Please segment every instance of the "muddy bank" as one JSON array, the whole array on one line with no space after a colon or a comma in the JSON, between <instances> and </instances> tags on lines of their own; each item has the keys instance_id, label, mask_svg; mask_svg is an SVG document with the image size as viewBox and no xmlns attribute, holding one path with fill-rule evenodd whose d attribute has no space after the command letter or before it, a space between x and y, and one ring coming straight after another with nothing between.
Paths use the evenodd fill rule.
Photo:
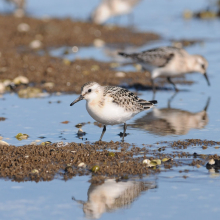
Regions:
<instances>
[{"instance_id":1,"label":"muddy bank","mask_svg":"<svg viewBox=\"0 0 220 220\"><path fill-rule=\"evenodd\" d=\"M39 19L28 17L17 18L11 15L0 15L0 29L5 31L1 31L0 38L0 48L15 48L19 46L28 46L34 40L39 40L42 44L42 48L52 47L67 46L88 46L92 45L95 39L99 39L103 40L106 44L116 44L135 45L139 46L145 44L150 41L159 39L159 35L151 33L137 32L130 28L126 28L114 26L104 26L78 21L74 21L70 19L61 19L51 18Z\"/></svg>"},{"instance_id":2,"label":"muddy bank","mask_svg":"<svg viewBox=\"0 0 220 220\"><path fill-rule=\"evenodd\" d=\"M152 89L151 85L150 74L139 71L122 73L118 74L118 71L114 68L118 67L118 63L106 63L93 60L81 60L77 59L72 62L65 59L52 57L47 53L47 49L51 47L70 46L91 46L97 39L107 44L132 45L143 45L150 41L159 39L158 35L150 33L137 33L131 28L125 28L114 26L104 26L67 19L39 19L27 17L19 18L8 15L0 15L0 26L1 30L0 37L0 93L11 90L18 92L22 89L26 89L26 87L34 87L42 90L34 90L40 93L46 91L51 93L54 92L80 93L81 86L89 81L95 81L103 85L118 85L125 83L130 87L134 87L140 89ZM12 80L19 76L25 76L29 82L25 85L14 85L7 80ZM164 86L168 82L164 79L157 79L155 85L160 88ZM184 80L186 78L178 78L174 80L176 83L191 84L194 82ZM36 97L33 94L27 95L29 91L23 90L18 94L26 94L18 96L23 97ZM45 55L39 56L35 49L41 50Z\"/></svg>"},{"instance_id":3,"label":"muddy bank","mask_svg":"<svg viewBox=\"0 0 220 220\"><path fill-rule=\"evenodd\" d=\"M28 86L36 87L49 92L57 92L80 93L82 85L89 81L95 81L102 85L119 85L125 82L128 86L146 89L151 89L152 87L150 77L150 73L141 71L133 72L124 72L123 77L118 77L116 69L112 68L118 63L106 63L93 60L76 60L72 62L58 58L47 56L39 56L32 54L21 54L12 50L7 52L2 52L0 59L0 81L4 81L7 79L13 80L16 76L25 76L28 78L29 82ZM168 83L166 79L161 78L154 81L157 87L162 87ZM192 84L192 81L186 81L185 78L175 78L173 82L185 84ZM18 92L24 86L14 87L14 90Z\"/></svg>"},{"instance_id":4,"label":"muddy bank","mask_svg":"<svg viewBox=\"0 0 220 220\"><path fill-rule=\"evenodd\" d=\"M194 153L193 155L185 152L175 152L167 154L164 151L166 147L170 147L174 149L181 149L196 145L202 145L206 144L207 147L219 144L219 142L211 141L207 141L193 139L191 140L171 142L163 142L164 146L160 148L152 150L152 145L146 145L142 147L137 147L128 143L112 142L96 142L92 144L88 143L82 144L84 143L54 144L28 145L18 147L12 146L6 146L0 145L0 155L1 159L0 164L0 177L6 179L10 179L14 181L49 181L55 178L59 178L66 180L78 175L89 175L98 176L93 180L98 183L103 182L106 177L114 177L119 180L122 179L127 179L131 176L141 176L161 172L176 166L187 165L181 162L181 158L188 158L188 165L200 167L202 164L203 166L208 159L219 159L219 155L207 155Z\"/></svg>"},{"instance_id":5,"label":"muddy bank","mask_svg":"<svg viewBox=\"0 0 220 220\"><path fill-rule=\"evenodd\" d=\"M19 147L11 146L0 146L0 153L2 158L0 166L0 177L9 178L15 181L42 181L51 180L56 177L66 179L72 178L73 176L80 175L88 175L92 173L100 175L113 176L117 177L130 174L148 174L152 172L151 170L143 166L142 161L136 158L133 158L133 151L126 151L126 148L131 145L124 143L121 152L115 152L114 155L109 154L109 149L117 149L121 148L121 144L118 142L112 142L108 143L104 142L98 142L94 144L81 144L73 143L58 148L56 144L48 145L28 145ZM98 168L92 171L93 166L97 166ZM86 165L79 165L83 163Z\"/></svg>"}]
</instances>

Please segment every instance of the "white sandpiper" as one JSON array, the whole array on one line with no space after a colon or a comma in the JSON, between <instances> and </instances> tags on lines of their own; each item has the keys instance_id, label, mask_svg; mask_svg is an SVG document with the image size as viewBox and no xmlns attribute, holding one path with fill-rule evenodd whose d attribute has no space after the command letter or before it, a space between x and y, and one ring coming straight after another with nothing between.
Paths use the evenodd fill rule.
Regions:
<instances>
[{"instance_id":1,"label":"white sandpiper","mask_svg":"<svg viewBox=\"0 0 220 220\"><path fill-rule=\"evenodd\" d=\"M93 22L98 24L102 24L111 17L117 16L130 13L132 9L140 0L103 0L100 5L96 8L91 17Z\"/></svg>"},{"instance_id":2,"label":"white sandpiper","mask_svg":"<svg viewBox=\"0 0 220 220\"><path fill-rule=\"evenodd\" d=\"M203 56L199 55L191 55L184 50L179 48L173 47L160 47L162 48L157 48L145 51L138 53L127 54L120 51L118 54L125 57L130 58L134 61L142 65L143 69L151 72L151 77L153 89L154 89L154 85L153 80L158 77L167 77L168 82L172 84L177 92L178 90L175 84L171 81L171 77L181 76L187 73L198 72L204 75L204 76L209 86L210 84L206 71L208 66L208 62Z\"/></svg>"},{"instance_id":3,"label":"white sandpiper","mask_svg":"<svg viewBox=\"0 0 220 220\"><path fill-rule=\"evenodd\" d=\"M26 0L5 0L10 3L10 2L14 4L16 8L16 10L24 10L25 8Z\"/></svg>"},{"instance_id":4,"label":"white sandpiper","mask_svg":"<svg viewBox=\"0 0 220 220\"><path fill-rule=\"evenodd\" d=\"M148 101L141 99L131 92L126 89L120 87L112 86L102 86L95 82L88 82L82 86L81 91L81 95L74 101L69 105L71 106L80 101L84 99L86 100L86 108L91 117L95 120L99 122L104 125L100 140L101 141L104 134L106 130L106 125L112 125L124 123L124 129L122 141L124 141L124 138L127 126L126 121L130 119L140 112L151 108L152 106L158 102L156 100Z\"/></svg>"}]
</instances>

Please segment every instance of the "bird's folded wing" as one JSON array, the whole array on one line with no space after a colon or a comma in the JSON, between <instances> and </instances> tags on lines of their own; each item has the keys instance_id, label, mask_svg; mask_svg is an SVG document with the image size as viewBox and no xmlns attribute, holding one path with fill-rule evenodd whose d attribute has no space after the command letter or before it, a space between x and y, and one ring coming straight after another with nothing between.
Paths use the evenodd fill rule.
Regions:
<instances>
[{"instance_id":1,"label":"bird's folded wing","mask_svg":"<svg viewBox=\"0 0 220 220\"><path fill-rule=\"evenodd\" d=\"M139 98L133 93L123 88L117 87L117 89L113 92L115 93L109 93L108 95L112 97L113 99L112 101L119 106L125 108L126 111L131 111L138 112L143 110L147 108L149 108L153 106L153 103ZM116 88L115 86L114 89Z\"/></svg>"},{"instance_id":2,"label":"bird's folded wing","mask_svg":"<svg viewBox=\"0 0 220 220\"><path fill-rule=\"evenodd\" d=\"M145 51L143 52L138 54L134 54L133 58L140 62L149 64L150 65L157 67L163 67L166 65L174 58L175 54L175 50L162 48L158 48L156 49Z\"/></svg>"}]
</instances>

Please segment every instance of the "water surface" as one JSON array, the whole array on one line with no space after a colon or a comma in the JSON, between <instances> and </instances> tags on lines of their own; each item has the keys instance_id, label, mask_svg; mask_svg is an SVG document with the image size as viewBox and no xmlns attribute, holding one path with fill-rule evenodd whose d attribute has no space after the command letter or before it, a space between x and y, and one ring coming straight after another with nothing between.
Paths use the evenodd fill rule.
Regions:
<instances>
[{"instance_id":1,"label":"water surface","mask_svg":"<svg viewBox=\"0 0 220 220\"><path fill-rule=\"evenodd\" d=\"M76 177L65 182L57 179L50 182L30 182L18 183L4 180L0 180L0 219L84 219L89 216L104 219L141 219L145 218L160 219L203 219L219 217L220 208L218 195L220 187L219 173L210 172L203 166L197 168L186 165L181 167L174 167L170 170L153 176L148 176L141 180L135 177L125 182L116 183L113 179L99 186L92 186L89 181L92 177ZM220 20L202 21L197 19L185 20L181 16L185 9L196 11L207 7L207 1L203 0L185 1L177 0L167 1L143 0L134 10L134 25L137 30L152 31L161 34L164 39L138 47L124 48L128 52L139 51L159 46L171 45L171 39L198 39L204 42L187 47L186 50L190 53L200 54L206 57L209 62L208 72L211 84L211 88L207 86L205 79L199 74L191 74L186 77L194 81L194 85L177 85L182 90L176 94L171 90L157 92L155 97L158 101L158 105L152 110L140 113L128 122L126 142L142 146L142 144L153 144L152 150L159 148L163 144L154 144L161 141L174 141L195 138L219 141L220 121L219 86L220 52L220 34L219 30ZM15 94L4 94L0 99L0 117L8 118L0 123L0 136L10 144L18 146L31 143L36 140L56 142L81 142L88 141L93 142L99 139L102 129L93 124L94 120L89 116L85 108L85 100L72 107L68 106L78 95L55 94L43 98L21 99ZM68 16L72 18L86 20L99 1L79 0L69 0L63 1L55 0L43 1L29 0L27 10L31 16L40 17L46 16L63 18ZM107 45L101 48L89 47L79 48L79 52L63 56L63 52L66 48L54 48L49 52L54 56L60 56L73 60L77 57L84 59L92 58L102 61L117 62L127 62L115 55L120 47L111 48ZM103 141L120 141L119 133L123 130L121 125L108 126ZM219 150L213 147L208 147L205 151L199 146L193 146L183 150L190 153L219 154ZM141 190L126 204L125 192L134 193L134 186L141 186L141 183L147 183L150 187L146 190ZM107 24L131 25L125 16L118 20L110 19ZM75 125L83 122L87 123L81 128L87 133L80 140L77 135L78 129ZM149 100L153 98L153 93L149 91L137 91L140 97ZM102 192L105 196L105 203L91 198L95 189L98 196ZM28 140L18 141L14 136L20 132L29 134ZM120 71L131 71L135 68L130 65L126 67L121 67ZM12 9L8 6L4 7L1 1L0 10L5 12ZM103 208L103 204L111 204L109 209ZM165 152L174 152L172 148L167 147ZM62 124L63 121L69 121L69 124Z\"/></svg>"}]
</instances>

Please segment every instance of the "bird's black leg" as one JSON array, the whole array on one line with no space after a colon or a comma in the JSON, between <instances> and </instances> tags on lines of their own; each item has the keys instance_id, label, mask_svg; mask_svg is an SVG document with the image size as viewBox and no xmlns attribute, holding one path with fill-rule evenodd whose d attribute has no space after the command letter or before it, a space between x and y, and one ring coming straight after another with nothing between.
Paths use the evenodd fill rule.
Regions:
<instances>
[{"instance_id":1,"label":"bird's black leg","mask_svg":"<svg viewBox=\"0 0 220 220\"><path fill-rule=\"evenodd\" d=\"M170 77L167 77L168 82L172 84L174 87L176 92L178 92L179 91L174 83L172 82Z\"/></svg>"},{"instance_id":2,"label":"bird's black leg","mask_svg":"<svg viewBox=\"0 0 220 220\"><path fill-rule=\"evenodd\" d=\"M151 80L153 93L155 96L156 91L154 83L154 80L152 78Z\"/></svg>"},{"instance_id":3,"label":"bird's black leg","mask_svg":"<svg viewBox=\"0 0 220 220\"><path fill-rule=\"evenodd\" d=\"M104 134L106 130L106 125L104 125L102 133L100 138L99 141L101 141Z\"/></svg>"},{"instance_id":4,"label":"bird's black leg","mask_svg":"<svg viewBox=\"0 0 220 220\"><path fill-rule=\"evenodd\" d=\"M122 142L124 142L125 133L127 128L127 124L125 122L124 125L124 129L123 133Z\"/></svg>"}]
</instances>

